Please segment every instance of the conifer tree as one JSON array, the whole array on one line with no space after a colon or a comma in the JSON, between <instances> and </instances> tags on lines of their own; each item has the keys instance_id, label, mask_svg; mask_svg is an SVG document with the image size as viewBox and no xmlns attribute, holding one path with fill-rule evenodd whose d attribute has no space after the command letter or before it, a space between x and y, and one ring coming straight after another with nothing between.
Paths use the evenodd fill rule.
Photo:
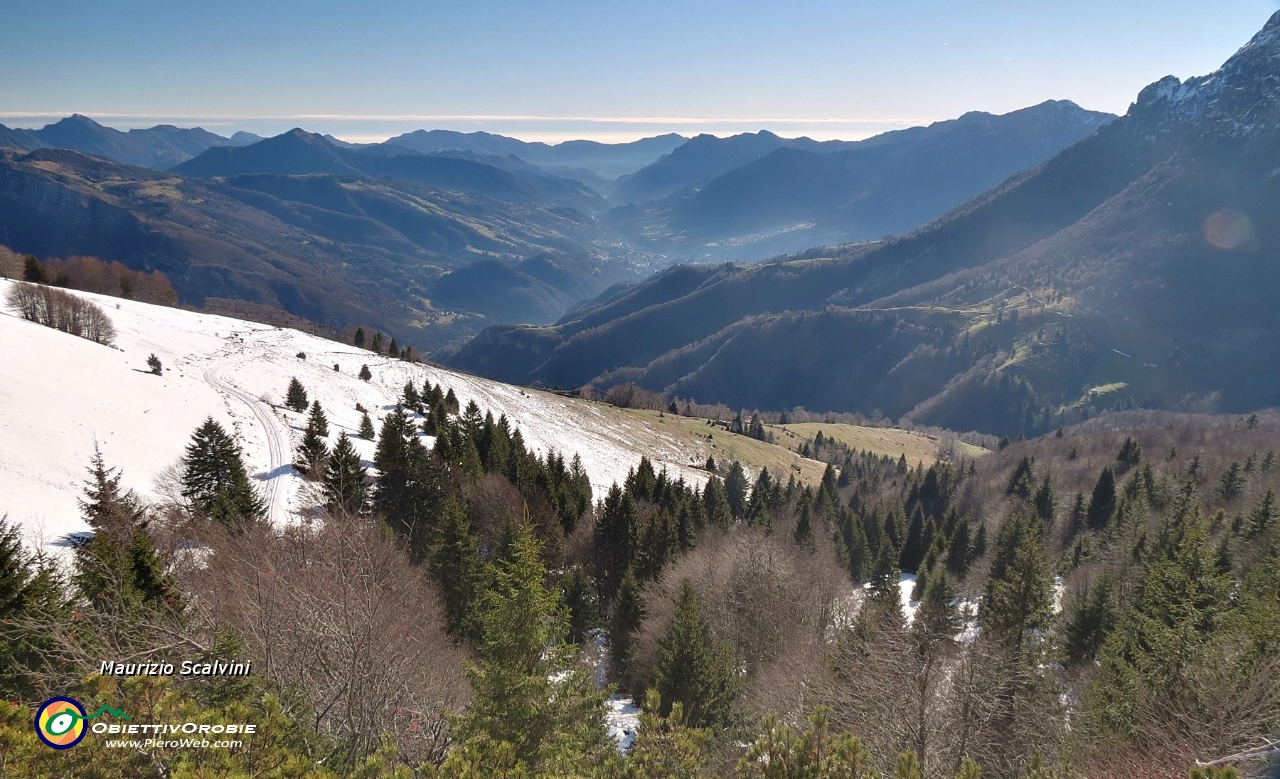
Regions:
<instances>
[{"instance_id":1,"label":"conifer tree","mask_svg":"<svg viewBox=\"0 0 1280 779\"><path fill-rule=\"evenodd\" d=\"M374 457L374 465L378 472L373 497L375 507L393 526L408 533L419 554L425 549L428 542L425 523L427 519L426 506L419 503L428 454L403 412L397 409L384 417Z\"/></svg>"},{"instance_id":2,"label":"conifer tree","mask_svg":"<svg viewBox=\"0 0 1280 779\"><path fill-rule=\"evenodd\" d=\"M387 346L386 351L387 356L395 358L399 356L400 350L395 338L391 337L390 341Z\"/></svg>"},{"instance_id":3,"label":"conifer tree","mask_svg":"<svg viewBox=\"0 0 1280 779\"><path fill-rule=\"evenodd\" d=\"M736 459L732 464L724 482L724 488L731 516L735 519L742 519L746 516L748 481L743 466Z\"/></svg>"},{"instance_id":4,"label":"conifer tree","mask_svg":"<svg viewBox=\"0 0 1280 779\"><path fill-rule=\"evenodd\" d=\"M327 418L318 400L312 402L308 418L307 429L313 429L321 437L326 439L329 435L329 430Z\"/></svg>"},{"instance_id":5,"label":"conifer tree","mask_svg":"<svg viewBox=\"0 0 1280 779\"><path fill-rule=\"evenodd\" d=\"M1273 488L1269 487L1263 497L1251 511L1249 517L1248 531L1251 538L1257 538L1265 534L1269 529L1275 517L1276 510L1275 503L1275 493Z\"/></svg>"},{"instance_id":6,"label":"conifer tree","mask_svg":"<svg viewBox=\"0 0 1280 779\"><path fill-rule=\"evenodd\" d=\"M1051 475L1047 469L1044 477L1034 497L1033 506L1036 515L1047 528L1053 523L1055 511L1056 497L1053 489Z\"/></svg>"},{"instance_id":7,"label":"conifer tree","mask_svg":"<svg viewBox=\"0 0 1280 779\"><path fill-rule=\"evenodd\" d=\"M146 511L132 491L123 490L120 485L121 475L118 470L107 467L96 443L84 496L80 503L85 519L95 531L91 540L75 548L75 570L71 579L83 596L98 609L116 612L133 610L145 606L176 605L176 595L171 580L146 530Z\"/></svg>"},{"instance_id":8,"label":"conifer tree","mask_svg":"<svg viewBox=\"0 0 1280 779\"><path fill-rule=\"evenodd\" d=\"M150 372L156 375L162 375L163 367L159 358L153 353L151 353L147 360Z\"/></svg>"},{"instance_id":9,"label":"conifer tree","mask_svg":"<svg viewBox=\"0 0 1280 779\"><path fill-rule=\"evenodd\" d=\"M1094 660L1107 637L1115 626L1116 618L1116 597L1114 576L1108 571L1104 571L1091 584L1084 594L1078 598L1070 612L1064 629L1066 654L1071 662L1079 664Z\"/></svg>"},{"instance_id":10,"label":"conifer tree","mask_svg":"<svg viewBox=\"0 0 1280 779\"><path fill-rule=\"evenodd\" d=\"M359 348L364 348L366 343L366 334L363 327L357 327L354 334L353 341L353 345Z\"/></svg>"},{"instance_id":11,"label":"conifer tree","mask_svg":"<svg viewBox=\"0 0 1280 779\"><path fill-rule=\"evenodd\" d=\"M704 513L710 526L721 528L728 528L732 521L732 517L727 496L722 481L714 475L709 478L703 493L703 499Z\"/></svg>"},{"instance_id":12,"label":"conifer tree","mask_svg":"<svg viewBox=\"0 0 1280 779\"><path fill-rule=\"evenodd\" d=\"M1013 512L1001 525L997 539L989 578L980 613L983 628L1012 648L1022 647L1028 639L1029 631L1047 629L1052 609L1052 581L1047 549L1041 531L1019 512Z\"/></svg>"},{"instance_id":13,"label":"conifer tree","mask_svg":"<svg viewBox=\"0 0 1280 779\"><path fill-rule=\"evenodd\" d=\"M182 460L182 495L190 501L197 512L228 525L235 525L262 519L267 508L250 483L240 449L218 422L209 417L194 433Z\"/></svg>"},{"instance_id":14,"label":"conifer tree","mask_svg":"<svg viewBox=\"0 0 1280 779\"><path fill-rule=\"evenodd\" d=\"M62 580L56 563L27 550L22 542L20 528L9 523L6 515L0 515L0 626L13 627L28 621L57 623L62 617L70 618ZM36 697L39 679L29 678L29 670L40 668L54 640L45 629L6 630L5 640L0 641L0 691L13 696Z\"/></svg>"},{"instance_id":15,"label":"conifer tree","mask_svg":"<svg viewBox=\"0 0 1280 779\"><path fill-rule=\"evenodd\" d=\"M373 352L380 354L382 353L384 344L382 332L375 332L374 336L371 343L370 348Z\"/></svg>"},{"instance_id":16,"label":"conifer tree","mask_svg":"<svg viewBox=\"0 0 1280 779\"><path fill-rule=\"evenodd\" d=\"M457 719L457 731L464 743L489 744L506 751L532 775L564 775L572 766L551 767L559 756L572 755L574 775L587 775L617 751L605 731L603 698L586 669L573 664L573 648L563 643L567 619L558 594L545 585L546 570L541 561L539 544L528 526L516 526L508 554L494 563L490 584L478 601L479 639L476 644L478 662L467 669L474 697L466 713ZM480 771L476 776L493 775L493 771Z\"/></svg>"},{"instance_id":17,"label":"conifer tree","mask_svg":"<svg viewBox=\"0 0 1280 779\"><path fill-rule=\"evenodd\" d=\"M458 399L452 388L449 388L443 399L443 404L445 411L449 414L458 414L460 408Z\"/></svg>"},{"instance_id":18,"label":"conifer tree","mask_svg":"<svg viewBox=\"0 0 1280 779\"><path fill-rule=\"evenodd\" d=\"M484 567L478 540L471 532L470 521L456 497L445 500L438 521L438 527L429 555L431 573L441 587L449 630L455 635L476 638L478 625L473 612L484 583Z\"/></svg>"},{"instance_id":19,"label":"conifer tree","mask_svg":"<svg viewBox=\"0 0 1280 779\"><path fill-rule=\"evenodd\" d=\"M722 727L728 724L734 700L737 694L735 665L732 650L727 643L715 640L702 610L702 600L688 579L682 581L671 619L658 644L658 655L655 673L655 689L661 697L662 714L670 714L672 704L679 702L684 706L685 723L693 727Z\"/></svg>"},{"instance_id":20,"label":"conifer tree","mask_svg":"<svg viewBox=\"0 0 1280 779\"><path fill-rule=\"evenodd\" d=\"M372 374L367 364L363 364L359 372L358 378L362 380L367 382L371 380Z\"/></svg>"},{"instance_id":21,"label":"conifer tree","mask_svg":"<svg viewBox=\"0 0 1280 779\"><path fill-rule=\"evenodd\" d=\"M612 606L608 625L613 668L615 675L625 678L631 658L634 634L638 630L645 615L641 588L633 573L628 571L619 585Z\"/></svg>"},{"instance_id":22,"label":"conifer tree","mask_svg":"<svg viewBox=\"0 0 1280 779\"><path fill-rule=\"evenodd\" d=\"M410 381L405 384L402 393L402 404L411 409L416 409L421 402L421 397L418 392L416 386Z\"/></svg>"},{"instance_id":23,"label":"conifer tree","mask_svg":"<svg viewBox=\"0 0 1280 779\"><path fill-rule=\"evenodd\" d=\"M584 566L575 564L561 582L564 603L569 615L568 626L568 641L573 644L582 644L586 642L590 629L598 622L599 610L593 583Z\"/></svg>"},{"instance_id":24,"label":"conifer tree","mask_svg":"<svg viewBox=\"0 0 1280 779\"><path fill-rule=\"evenodd\" d=\"M331 512L349 515L356 515L362 511L366 500L367 492L366 482L367 473L356 450L344 431L340 435L332 453L329 457L326 465L323 484L326 506Z\"/></svg>"},{"instance_id":25,"label":"conifer tree","mask_svg":"<svg viewBox=\"0 0 1280 779\"><path fill-rule=\"evenodd\" d=\"M316 427L308 425L298 448L297 459L294 466L298 471L312 479L319 479L325 477L325 464L329 454L326 442L320 435Z\"/></svg>"},{"instance_id":26,"label":"conifer tree","mask_svg":"<svg viewBox=\"0 0 1280 779\"><path fill-rule=\"evenodd\" d=\"M306 411L309 403L306 391L302 384L296 377L292 377L287 389L285 403L286 407L296 412L301 413Z\"/></svg>"},{"instance_id":27,"label":"conifer tree","mask_svg":"<svg viewBox=\"0 0 1280 779\"><path fill-rule=\"evenodd\" d=\"M595 531L596 545L603 553L605 568L600 577L605 593L613 594L621 580L636 562L639 533L636 504L629 491L625 492L615 484L605 498Z\"/></svg>"},{"instance_id":28,"label":"conifer tree","mask_svg":"<svg viewBox=\"0 0 1280 779\"><path fill-rule=\"evenodd\" d=\"M359 426L358 433L359 437L366 440L374 440L376 433L371 418L367 412L363 412Z\"/></svg>"},{"instance_id":29,"label":"conifer tree","mask_svg":"<svg viewBox=\"0 0 1280 779\"><path fill-rule=\"evenodd\" d=\"M813 542L813 534L811 510L809 501L802 500L793 539L797 545L811 545Z\"/></svg>"},{"instance_id":30,"label":"conifer tree","mask_svg":"<svg viewBox=\"0 0 1280 779\"><path fill-rule=\"evenodd\" d=\"M1114 512L1116 504L1116 493L1114 472L1109 465L1103 469L1095 486L1087 509L1086 518L1089 527L1096 530L1104 527L1110 520Z\"/></svg>"}]
</instances>

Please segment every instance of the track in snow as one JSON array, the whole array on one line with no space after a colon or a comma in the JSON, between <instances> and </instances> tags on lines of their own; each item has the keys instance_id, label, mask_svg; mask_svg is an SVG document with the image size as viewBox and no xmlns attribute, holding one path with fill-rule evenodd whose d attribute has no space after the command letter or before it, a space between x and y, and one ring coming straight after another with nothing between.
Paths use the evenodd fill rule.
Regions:
<instances>
[{"instance_id":1,"label":"track in snow","mask_svg":"<svg viewBox=\"0 0 1280 779\"><path fill-rule=\"evenodd\" d=\"M283 503L280 489L281 467L286 464L283 453L289 448L282 443L279 431L271 415L261 408L261 401L221 380L218 374L223 366L216 366L204 371L203 380L216 390L240 401L248 406L264 430L268 447L269 463L266 477L268 517L273 524L285 524L289 518L287 508Z\"/></svg>"}]
</instances>

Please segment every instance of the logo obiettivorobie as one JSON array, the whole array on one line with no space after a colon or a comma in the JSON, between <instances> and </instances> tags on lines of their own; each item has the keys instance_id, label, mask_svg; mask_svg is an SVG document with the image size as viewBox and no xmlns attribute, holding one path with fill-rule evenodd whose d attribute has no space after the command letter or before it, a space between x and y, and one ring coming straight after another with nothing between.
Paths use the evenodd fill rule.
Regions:
<instances>
[{"instance_id":1,"label":"logo obiettivorobie","mask_svg":"<svg viewBox=\"0 0 1280 779\"><path fill-rule=\"evenodd\" d=\"M37 735L49 747L60 750L69 749L81 741L87 731L86 721L107 712L118 718L131 719L121 711L105 705L101 707L93 715L86 715L84 707L76 700L68 697L55 697L44 702L36 712L34 724Z\"/></svg>"}]
</instances>

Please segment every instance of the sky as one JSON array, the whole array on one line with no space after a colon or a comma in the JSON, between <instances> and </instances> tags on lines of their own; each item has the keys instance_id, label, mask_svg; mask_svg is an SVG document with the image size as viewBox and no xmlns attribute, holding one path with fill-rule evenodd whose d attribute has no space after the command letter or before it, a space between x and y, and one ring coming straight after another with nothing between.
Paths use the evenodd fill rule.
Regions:
<instances>
[{"instance_id":1,"label":"sky","mask_svg":"<svg viewBox=\"0 0 1280 779\"><path fill-rule=\"evenodd\" d=\"M35 128L76 111L121 129L164 123L203 127L227 136L239 129L269 136L297 126L352 141L375 141L415 129L483 130L552 143L573 138L622 141L669 132L729 134L766 128L785 136L856 139L891 129L948 119L973 109L1001 113L1052 99L1070 99L1089 109L1123 113L1143 86L1169 74L1184 78L1211 72L1253 35L1280 6L1279 0L984 0L964 3L934 0L783 2L693 0L558 2L470 0L361 3L320 0L178 0L5 0L0 5L0 124Z\"/></svg>"}]
</instances>

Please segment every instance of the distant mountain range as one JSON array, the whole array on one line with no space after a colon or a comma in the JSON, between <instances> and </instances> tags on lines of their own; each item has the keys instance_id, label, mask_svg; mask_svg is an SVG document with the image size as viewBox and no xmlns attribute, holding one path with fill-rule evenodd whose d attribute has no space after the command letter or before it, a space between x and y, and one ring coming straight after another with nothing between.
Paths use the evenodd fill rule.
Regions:
<instances>
[{"instance_id":1,"label":"distant mountain range","mask_svg":"<svg viewBox=\"0 0 1280 779\"><path fill-rule=\"evenodd\" d=\"M242 149L214 148L187 163L201 176L129 166L63 149L0 152L0 244L42 256L92 255L170 274L182 302L199 305L209 298L228 298L269 305L336 328L356 323L379 327L428 352L442 349L493 321L552 321L577 300L637 274L641 261L579 209L556 206L532 184L500 169L462 159L424 157L419 176L380 177L357 169L321 137L295 131ZM448 277L479 260L517 268L515 275L481 278L474 289ZM448 190L421 182L453 175L461 182ZM349 152L363 164L366 160L357 149ZM505 277L515 289L498 286Z\"/></svg>"},{"instance_id":2,"label":"distant mountain range","mask_svg":"<svg viewBox=\"0 0 1280 779\"><path fill-rule=\"evenodd\" d=\"M457 367L510 381L566 386L630 381L685 397L751 408L859 411L960 429L1032 434L1111 405L1152 405L1242 411L1280 404L1280 310L1274 302L1280 283L1280 141L1280 17L1278 12L1249 43L1212 75L1181 82L1171 76L1145 88L1127 113L1033 169L1011 178L910 234L871 245L842 246L750 266L680 266L580 308L552 328L498 326L487 330L450 360Z\"/></svg>"},{"instance_id":3,"label":"distant mountain range","mask_svg":"<svg viewBox=\"0 0 1280 779\"><path fill-rule=\"evenodd\" d=\"M687 139L677 134L667 134L626 143L608 144L586 140L575 140L553 145L537 142L529 142L484 132L465 133L443 130L419 130L391 138L385 144L401 146L421 152L460 151L504 157L513 156L572 178L584 177L600 184L640 169L684 144Z\"/></svg>"},{"instance_id":4,"label":"distant mountain range","mask_svg":"<svg viewBox=\"0 0 1280 779\"><path fill-rule=\"evenodd\" d=\"M1020 171L1032 168L1116 118L1109 114L1087 111L1068 101L1053 101L999 116L975 111L953 120L883 134L864 141L819 143L805 139L784 139L765 132L722 139L703 135L636 173L619 179L610 195L616 201L648 204L619 208L608 216L609 223L658 250L695 258L730 259L782 253L840 241L871 240L912 230Z\"/></svg>"},{"instance_id":5,"label":"distant mountain range","mask_svg":"<svg viewBox=\"0 0 1280 779\"><path fill-rule=\"evenodd\" d=\"M125 132L104 126L87 117L77 114L36 130L14 129L0 125L0 148L8 147L28 151L43 148L63 148L107 158L130 165L157 168L167 168L197 155L212 147L250 145L263 139L250 133L238 132L229 139L198 128L180 128L169 125L159 125L146 129L135 129Z\"/></svg>"},{"instance_id":6,"label":"distant mountain range","mask_svg":"<svg viewBox=\"0 0 1280 779\"><path fill-rule=\"evenodd\" d=\"M1049 103L1000 117L980 114L856 142L785 139L765 131L728 138L661 136L624 144L572 141L552 146L485 133L417 131L377 144L354 144L296 129L271 138L161 127L120 132L78 115L39 130L2 130L0 172L0 244L39 255L94 254L138 267L167 269L185 303L225 297L271 306L336 327L358 322L391 329L429 352L455 347L494 322L550 323L618 282L636 280L683 257L763 256L787 242L785 248L904 232L1026 166L1033 166L1110 119L1066 103ZM651 195L660 199L618 207L618 199Z\"/></svg>"}]
</instances>

